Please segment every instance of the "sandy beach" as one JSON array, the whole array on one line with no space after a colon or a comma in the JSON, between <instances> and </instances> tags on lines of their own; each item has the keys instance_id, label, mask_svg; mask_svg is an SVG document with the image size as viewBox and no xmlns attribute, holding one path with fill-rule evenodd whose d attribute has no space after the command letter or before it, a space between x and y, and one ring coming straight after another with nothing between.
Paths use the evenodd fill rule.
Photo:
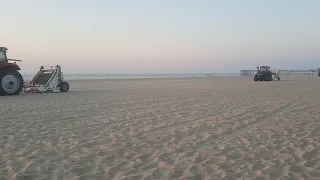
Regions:
<instances>
[{"instance_id":1,"label":"sandy beach","mask_svg":"<svg viewBox=\"0 0 320 180\"><path fill-rule=\"evenodd\" d=\"M71 90L67 93L25 93L18 96L10 96L0 97L0 179L81 180L106 179L117 180L142 179L147 180L166 179L179 180L252 179L302 179L313 180L320 179L320 78L308 76L283 76L281 81L267 82L253 82L253 78L243 77L218 77L196 78L105 80L78 80L70 81Z\"/></svg>"}]
</instances>

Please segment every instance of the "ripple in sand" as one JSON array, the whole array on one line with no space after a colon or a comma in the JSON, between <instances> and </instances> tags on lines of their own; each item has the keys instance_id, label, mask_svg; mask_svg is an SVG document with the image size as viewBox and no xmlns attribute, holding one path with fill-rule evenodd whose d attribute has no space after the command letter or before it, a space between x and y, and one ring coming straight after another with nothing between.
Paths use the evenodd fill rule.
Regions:
<instances>
[{"instance_id":1,"label":"ripple in sand","mask_svg":"<svg viewBox=\"0 0 320 180\"><path fill-rule=\"evenodd\" d=\"M139 174L142 172L140 170L136 168L132 168L132 169L122 172L123 175L127 177L130 176Z\"/></svg>"},{"instance_id":2,"label":"ripple in sand","mask_svg":"<svg viewBox=\"0 0 320 180\"><path fill-rule=\"evenodd\" d=\"M266 167L266 165L260 164L255 164L252 166L252 170L255 171L261 170Z\"/></svg>"},{"instance_id":3,"label":"ripple in sand","mask_svg":"<svg viewBox=\"0 0 320 180\"><path fill-rule=\"evenodd\" d=\"M104 164L108 164L108 165L112 164L113 160L114 160L118 157L115 155L107 155L109 156L104 156L104 157L101 161L100 163Z\"/></svg>"},{"instance_id":4,"label":"ripple in sand","mask_svg":"<svg viewBox=\"0 0 320 180\"><path fill-rule=\"evenodd\" d=\"M200 164L203 162L205 162L207 160L207 156L202 154L198 154L200 155L197 155L195 159L195 163Z\"/></svg>"},{"instance_id":5,"label":"ripple in sand","mask_svg":"<svg viewBox=\"0 0 320 180\"><path fill-rule=\"evenodd\" d=\"M315 168L319 168L320 162L320 161L315 159L316 160L308 160L304 165L304 166L309 167Z\"/></svg>"},{"instance_id":6,"label":"ripple in sand","mask_svg":"<svg viewBox=\"0 0 320 180\"><path fill-rule=\"evenodd\" d=\"M193 156L195 152L193 149L188 149L191 151L184 151L186 152L185 155L187 158L188 158Z\"/></svg>"},{"instance_id":7,"label":"ripple in sand","mask_svg":"<svg viewBox=\"0 0 320 180\"><path fill-rule=\"evenodd\" d=\"M266 152L261 152L261 151L257 153L256 156L258 158L260 158L264 160L272 160L272 155Z\"/></svg>"},{"instance_id":8,"label":"ripple in sand","mask_svg":"<svg viewBox=\"0 0 320 180\"><path fill-rule=\"evenodd\" d=\"M15 179L18 180L31 180L38 179L39 177L39 176L38 172L31 171L27 171L22 173L17 174Z\"/></svg>"},{"instance_id":9,"label":"ripple in sand","mask_svg":"<svg viewBox=\"0 0 320 180\"><path fill-rule=\"evenodd\" d=\"M162 170L158 169L157 169L153 172L152 177L153 175L154 179L162 179L166 176L164 176L164 172Z\"/></svg>"},{"instance_id":10,"label":"ripple in sand","mask_svg":"<svg viewBox=\"0 0 320 180\"><path fill-rule=\"evenodd\" d=\"M273 168L269 168L263 171L264 174L269 175L269 176L271 179L275 179L278 178L281 173L282 173L280 168L276 167L271 167Z\"/></svg>"},{"instance_id":11,"label":"ripple in sand","mask_svg":"<svg viewBox=\"0 0 320 180\"><path fill-rule=\"evenodd\" d=\"M109 175L112 177L116 175L117 173L121 172L122 168L121 166L117 166L115 167L111 167L109 170Z\"/></svg>"},{"instance_id":12,"label":"ripple in sand","mask_svg":"<svg viewBox=\"0 0 320 180\"><path fill-rule=\"evenodd\" d=\"M214 154L214 155L219 157L224 156L226 152L224 151L220 151L215 153Z\"/></svg>"},{"instance_id":13,"label":"ripple in sand","mask_svg":"<svg viewBox=\"0 0 320 180\"><path fill-rule=\"evenodd\" d=\"M281 140L277 139L272 142L272 143L276 145L280 145L284 142Z\"/></svg>"},{"instance_id":14,"label":"ripple in sand","mask_svg":"<svg viewBox=\"0 0 320 180\"><path fill-rule=\"evenodd\" d=\"M134 175L130 176L127 177L121 179L123 180L139 180L143 179L143 175ZM110 177L110 179L111 179L111 178Z\"/></svg>"},{"instance_id":15,"label":"ripple in sand","mask_svg":"<svg viewBox=\"0 0 320 180\"><path fill-rule=\"evenodd\" d=\"M303 173L307 171L306 167L300 166L292 166L288 169L292 172L297 173Z\"/></svg>"},{"instance_id":16,"label":"ripple in sand","mask_svg":"<svg viewBox=\"0 0 320 180\"><path fill-rule=\"evenodd\" d=\"M237 152L233 152L228 155L228 159L231 160L237 160L243 157L243 152L239 151L235 151Z\"/></svg>"},{"instance_id":17,"label":"ripple in sand","mask_svg":"<svg viewBox=\"0 0 320 180\"><path fill-rule=\"evenodd\" d=\"M147 170L155 168L159 167L158 166L156 162L155 162L148 164L142 167L141 169L143 170Z\"/></svg>"},{"instance_id":18,"label":"ripple in sand","mask_svg":"<svg viewBox=\"0 0 320 180\"><path fill-rule=\"evenodd\" d=\"M143 154L138 157L142 162L149 162L153 159L150 158L152 158L152 154L151 153L149 154Z\"/></svg>"},{"instance_id":19,"label":"ripple in sand","mask_svg":"<svg viewBox=\"0 0 320 180\"><path fill-rule=\"evenodd\" d=\"M184 174L184 169L178 168L176 169L175 169L170 178L173 179L179 178L183 176Z\"/></svg>"},{"instance_id":20,"label":"ripple in sand","mask_svg":"<svg viewBox=\"0 0 320 180\"><path fill-rule=\"evenodd\" d=\"M97 154L99 156L104 156L104 157L109 155L110 153L106 151L98 151Z\"/></svg>"},{"instance_id":21,"label":"ripple in sand","mask_svg":"<svg viewBox=\"0 0 320 180\"><path fill-rule=\"evenodd\" d=\"M311 177L316 178L320 178L320 171L318 170L312 170L308 172L308 175Z\"/></svg>"},{"instance_id":22,"label":"ripple in sand","mask_svg":"<svg viewBox=\"0 0 320 180\"><path fill-rule=\"evenodd\" d=\"M102 179L106 179L107 176L105 172L103 171L96 171L98 172L94 172L94 173L89 175L85 175L81 176L82 177L78 179L89 180Z\"/></svg>"},{"instance_id":23,"label":"ripple in sand","mask_svg":"<svg viewBox=\"0 0 320 180\"><path fill-rule=\"evenodd\" d=\"M266 180L266 178L262 177L257 177L252 180Z\"/></svg>"},{"instance_id":24,"label":"ripple in sand","mask_svg":"<svg viewBox=\"0 0 320 180\"><path fill-rule=\"evenodd\" d=\"M226 162L227 163L222 163L219 165L220 169L227 170L229 170L236 166L236 163L232 163Z\"/></svg>"},{"instance_id":25,"label":"ripple in sand","mask_svg":"<svg viewBox=\"0 0 320 180\"><path fill-rule=\"evenodd\" d=\"M314 150L306 152L303 154L303 158L309 160L315 159L317 157L318 153L318 151L317 150Z\"/></svg>"},{"instance_id":26,"label":"ripple in sand","mask_svg":"<svg viewBox=\"0 0 320 180\"><path fill-rule=\"evenodd\" d=\"M93 167L88 165L83 165L85 166L76 166L71 168L71 171L75 173L75 174L79 176L84 175L93 171Z\"/></svg>"},{"instance_id":27,"label":"ripple in sand","mask_svg":"<svg viewBox=\"0 0 320 180\"><path fill-rule=\"evenodd\" d=\"M234 174L235 177L239 179L243 179L247 177L248 177L248 172L247 172L243 170L239 170L238 172Z\"/></svg>"}]
</instances>

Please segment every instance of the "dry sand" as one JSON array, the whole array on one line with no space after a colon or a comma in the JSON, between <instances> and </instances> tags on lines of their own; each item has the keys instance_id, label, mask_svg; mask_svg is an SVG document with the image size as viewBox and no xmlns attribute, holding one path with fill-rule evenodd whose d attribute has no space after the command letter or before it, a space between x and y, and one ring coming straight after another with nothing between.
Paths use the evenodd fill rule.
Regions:
<instances>
[{"instance_id":1,"label":"dry sand","mask_svg":"<svg viewBox=\"0 0 320 180\"><path fill-rule=\"evenodd\" d=\"M54 179L58 180L67 179L181 179L315 179L320 179L320 79L316 77L282 77L283 81L267 82L253 82L252 78L224 77L166 79L98 80L72 81L70 93L22 94L18 96L0 97L0 179Z\"/></svg>"}]
</instances>

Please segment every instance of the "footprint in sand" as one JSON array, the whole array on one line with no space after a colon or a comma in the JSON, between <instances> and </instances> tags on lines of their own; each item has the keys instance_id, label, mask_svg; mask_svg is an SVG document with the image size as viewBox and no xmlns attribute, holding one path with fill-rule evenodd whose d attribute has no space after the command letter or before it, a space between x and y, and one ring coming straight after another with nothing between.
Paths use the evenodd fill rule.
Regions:
<instances>
[{"instance_id":1,"label":"footprint in sand","mask_svg":"<svg viewBox=\"0 0 320 180\"><path fill-rule=\"evenodd\" d=\"M39 173L34 171L25 171L27 172L19 173L17 174L15 179L18 180L31 180L38 179L39 177Z\"/></svg>"}]
</instances>

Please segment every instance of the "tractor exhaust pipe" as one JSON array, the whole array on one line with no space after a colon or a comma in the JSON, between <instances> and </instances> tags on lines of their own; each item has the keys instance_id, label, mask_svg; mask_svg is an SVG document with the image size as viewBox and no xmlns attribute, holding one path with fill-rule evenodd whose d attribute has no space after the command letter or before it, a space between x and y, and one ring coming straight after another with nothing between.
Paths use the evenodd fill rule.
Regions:
<instances>
[{"instance_id":1,"label":"tractor exhaust pipe","mask_svg":"<svg viewBox=\"0 0 320 180\"><path fill-rule=\"evenodd\" d=\"M21 62L23 60L11 59L7 59L10 61Z\"/></svg>"}]
</instances>

